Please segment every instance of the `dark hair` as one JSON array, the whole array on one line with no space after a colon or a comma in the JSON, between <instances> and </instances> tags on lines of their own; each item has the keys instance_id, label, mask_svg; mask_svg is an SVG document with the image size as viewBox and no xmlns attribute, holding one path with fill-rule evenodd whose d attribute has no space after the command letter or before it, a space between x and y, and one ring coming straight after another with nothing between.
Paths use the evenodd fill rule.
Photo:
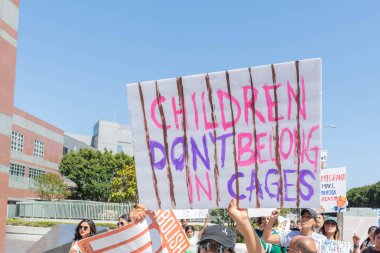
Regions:
<instances>
[{"instance_id":1,"label":"dark hair","mask_svg":"<svg viewBox=\"0 0 380 253\"><path fill-rule=\"evenodd\" d=\"M118 219L118 220L122 219L128 222L131 222L131 220L128 214L125 213L121 215Z\"/></svg>"},{"instance_id":2,"label":"dark hair","mask_svg":"<svg viewBox=\"0 0 380 253\"><path fill-rule=\"evenodd\" d=\"M376 228L376 230L375 230L373 235L373 239L375 239L375 238L379 233L380 235L380 228Z\"/></svg>"},{"instance_id":3,"label":"dark hair","mask_svg":"<svg viewBox=\"0 0 380 253\"><path fill-rule=\"evenodd\" d=\"M256 221L257 225L261 226L259 225L261 225L264 218L267 218L265 216L263 217L258 217ZM278 224L278 219L276 219L273 225L273 227L276 227L279 223Z\"/></svg>"},{"instance_id":4,"label":"dark hair","mask_svg":"<svg viewBox=\"0 0 380 253\"><path fill-rule=\"evenodd\" d=\"M92 220L88 219L83 219L77 226L75 230L74 238L73 241L77 241L82 239L82 237L79 232L81 224L84 222L87 222L89 224L90 230L90 237L97 234L95 223Z\"/></svg>"},{"instance_id":5,"label":"dark hair","mask_svg":"<svg viewBox=\"0 0 380 253\"><path fill-rule=\"evenodd\" d=\"M195 230L194 226L190 225L187 225L184 230L185 230L186 233L189 229L190 229L195 232Z\"/></svg>"},{"instance_id":6,"label":"dark hair","mask_svg":"<svg viewBox=\"0 0 380 253\"><path fill-rule=\"evenodd\" d=\"M341 234L337 223L335 222L334 222L336 225L336 230L333 236L334 240L341 240ZM321 228L320 227L320 231L319 229L320 233L324 235L325 237L326 235L325 227L326 221Z\"/></svg>"},{"instance_id":7,"label":"dark hair","mask_svg":"<svg viewBox=\"0 0 380 253\"><path fill-rule=\"evenodd\" d=\"M371 238L368 236L363 242L360 246L360 250L361 249L365 247L367 247L368 243L370 242ZM373 231L379 230L378 229L378 227L376 226L370 226L367 233L368 235Z\"/></svg>"}]
</instances>

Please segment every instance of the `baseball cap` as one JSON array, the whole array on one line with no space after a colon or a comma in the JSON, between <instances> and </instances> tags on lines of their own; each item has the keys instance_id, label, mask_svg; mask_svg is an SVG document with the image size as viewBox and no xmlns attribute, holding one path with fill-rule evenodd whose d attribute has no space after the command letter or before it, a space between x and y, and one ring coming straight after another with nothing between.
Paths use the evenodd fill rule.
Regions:
<instances>
[{"instance_id":1,"label":"baseball cap","mask_svg":"<svg viewBox=\"0 0 380 253\"><path fill-rule=\"evenodd\" d=\"M335 222L337 225L337 218L335 217L330 216L326 217L326 218L324 222L331 221Z\"/></svg>"},{"instance_id":2,"label":"baseball cap","mask_svg":"<svg viewBox=\"0 0 380 253\"><path fill-rule=\"evenodd\" d=\"M301 217L305 212L309 212L314 219L315 220L317 220L317 214L315 210L310 208L305 208L301 210Z\"/></svg>"},{"instance_id":3,"label":"baseball cap","mask_svg":"<svg viewBox=\"0 0 380 253\"><path fill-rule=\"evenodd\" d=\"M236 233L231 229L227 227L220 225L214 225L212 226L207 226L203 234L198 243L199 244L203 243L205 241L210 240L214 240L227 248L231 248L234 249L236 241Z\"/></svg>"}]
</instances>

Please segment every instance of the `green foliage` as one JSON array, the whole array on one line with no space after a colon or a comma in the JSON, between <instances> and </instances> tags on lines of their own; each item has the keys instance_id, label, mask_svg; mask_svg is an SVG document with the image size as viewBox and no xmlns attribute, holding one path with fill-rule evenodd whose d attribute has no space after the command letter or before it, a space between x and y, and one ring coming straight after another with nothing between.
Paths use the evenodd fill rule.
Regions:
<instances>
[{"instance_id":1,"label":"green foliage","mask_svg":"<svg viewBox=\"0 0 380 253\"><path fill-rule=\"evenodd\" d=\"M117 171L116 176L112 181L111 186L112 189L111 200L119 203L124 202L130 202L137 203L137 185L136 180L135 165L133 160L132 163Z\"/></svg>"},{"instance_id":2,"label":"green foliage","mask_svg":"<svg viewBox=\"0 0 380 253\"><path fill-rule=\"evenodd\" d=\"M76 223L70 222L50 221L32 221L20 219L11 218L13 219L7 219L7 225L15 226L19 226L38 227L53 227L58 224L78 224ZM108 229L113 229L117 228L117 224L115 223L108 223L104 222L100 223L95 222L96 226L102 226L110 228Z\"/></svg>"},{"instance_id":3,"label":"green foliage","mask_svg":"<svg viewBox=\"0 0 380 253\"><path fill-rule=\"evenodd\" d=\"M59 175L50 173L47 173L42 175L35 179L33 191L35 192L38 197L44 200L60 199L64 199L68 197L71 194L63 180Z\"/></svg>"},{"instance_id":4,"label":"green foliage","mask_svg":"<svg viewBox=\"0 0 380 253\"><path fill-rule=\"evenodd\" d=\"M83 200L104 201L109 201L112 194L112 190L110 186L112 181L117 174L117 171L133 163L133 158L121 152L113 155L112 151L105 150L103 153L97 150L87 149L80 149L80 152L70 152L63 157L59 167L61 173L65 176L73 181L77 184L77 188L74 193L74 198Z\"/></svg>"},{"instance_id":5,"label":"green foliage","mask_svg":"<svg viewBox=\"0 0 380 253\"><path fill-rule=\"evenodd\" d=\"M374 184L361 187L354 188L349 190L347 193L347 198L349 203L349 207L363 207L376 208L380 208L380 181Z\"/></svg>"},{"instance_id":6,"label":"green foliage","mask_svg":"<svg viewBox=\"0 0 380 253\"><path fill-rule=\"evenodd\" d=\"M280 214L281 216L285 216L291 212L291 209L289 208L281 208L280 210Z\"/></svg>"}]
</instances>

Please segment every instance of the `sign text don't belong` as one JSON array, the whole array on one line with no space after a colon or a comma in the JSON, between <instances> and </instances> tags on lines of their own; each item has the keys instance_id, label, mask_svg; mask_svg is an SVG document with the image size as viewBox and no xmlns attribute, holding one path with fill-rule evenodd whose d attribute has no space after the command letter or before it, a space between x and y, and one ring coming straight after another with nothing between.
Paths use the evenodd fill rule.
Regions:
<instances>
[{"instance_id":1,"label":"sign text don't belong","mask_svg":"<svg viewBox=\"0 0 380 253\"><path fill-rule=\"evenodd\" d=\"M321 59L316 59L305 60L182 77L162 80L137 83L127 85L128 99L133 135L137 178L140 202L152 209L174 209L227 207L231 198L238 198L240 207L312 207L319 206L319 192L321 97Z\"/></svg>"}]
</instances>

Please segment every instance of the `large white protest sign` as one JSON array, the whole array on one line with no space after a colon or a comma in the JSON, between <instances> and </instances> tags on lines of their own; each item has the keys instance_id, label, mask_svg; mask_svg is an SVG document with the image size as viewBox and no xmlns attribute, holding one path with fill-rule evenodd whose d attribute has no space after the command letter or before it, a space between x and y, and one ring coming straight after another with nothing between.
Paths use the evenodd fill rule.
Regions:
<instances>
[{"instance_id":1,"label":"large white protest sign","mask_svg":"<svg viewBox=\"0 0 380 253\"><path fill-rule=\"evenodd\" d=\"M128 99L133 135L139 200L151 209L178 209L227 207L232 197L237 199L240 207L315 207L320 205L319 190L321 99L321 59L316 59L306 60L190 76L131 84L127 85Z\"/></svg>"},{"instance_id":2,"label":"large white protest sign","mask_svg":"<svg viewBox=\"0 0 380 253\"><path fill-rule=\"evenodd\" d=\"M140 223L131 223L123 227L104 233L78 241L78 245L80 249L81 253L103 253L110 252L114 253L137 252L156 253L160 252L171 253L182 253L190 247L187 237L172 210L159 210L152 213L148 212L145 220Z\"/></svg>"},{"instance_id":3,"label":"large white protest sign","mask_svg":"<svg viewBox=\"0 0 380 253\"><path fill-rule=\"evenodd\" d=\"M320 253L350 253L351 251L351 243L349 242L344 241L328 240L316 240L317 252Z\"/></svg>"},{"instance_id":4,"label":"large white protest sign","mask_svg":"<svg viewBox=\"0 0 380 253\"><path fill-rule=\"evenodd\" d=\"M321 205L324 209L324 212L341 212L345 211L348 204L348 201L346 195L346 185L347 177L346 168L342 167L343 168L337 168L325 169L321 170L321 175L320 173L321 181L320 179L321 185L321 192L320 196L321 200Z\"/></svg>"}]
</instances>

